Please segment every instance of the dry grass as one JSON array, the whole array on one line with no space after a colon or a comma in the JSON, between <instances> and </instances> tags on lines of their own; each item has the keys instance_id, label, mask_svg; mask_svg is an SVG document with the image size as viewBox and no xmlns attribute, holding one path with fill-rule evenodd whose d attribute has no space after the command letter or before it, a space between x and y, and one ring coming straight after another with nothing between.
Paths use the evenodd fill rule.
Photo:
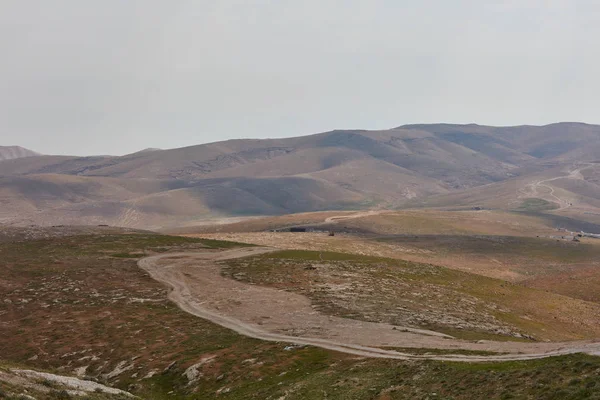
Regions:
<instances>
[{"instance_id":1,"label":"dry grass","mask_svg":"<svg viewBox=\"0 0 600 400\"><path fill-rule=\"evenodd\" d=\"M569 340L600 337L600 305L528 288L503 281L426 264L370 257L360 257L334 253L291 251L285 251L254 258L225 262L224 274L236 279L298 292L310 297L323 312L349 318L436 330L464 337L477 338L473 333L483 333L479 338L488 338L492 335L517 338L531 336L539 340ZM462 332L472 332L465 337Z\"/></svg>"},{"instance_id":2,"label":"dry grass","mask_svg":"<svg viewBox=\"0 0 600 400\"><path fill-rule=\"evenodd\" d=\"M334 237L330 237L325 233L293 233L265 232L259 233L203 234L194 236L242 242L287 249L342 252L347 253L400 259L434 264L450 268L514 282L527 282L531 285L537 279L579 270L587 270L594 271L600 255L600 242L592 239L584 240L580 243L546 238L536 238L501 236L437 235L403 235L363 236L338 234ZM566 293L557 288L557 293Z\"/></svg>"},{"instance_id":3,"label":"dry grass","mask_svg":"<svg viewBox=\"0 0 600 400\"><path fill-rule=\"evenodd\" d=\"M293 226L311 226L324 230L334 230L340 232L351 230L368 233L387 235L398 234L435 234L470 235L474 234L487 235L531 236L551 234L554 230L552 223L547 221L543 216L533 216L496 210L494 211L486 210L476 211L472 210L454 211L428 210L408 210L404 211L384 211L377 214L354 219L342 220L336 223L325 224L325 220L330 217L339 216L350 216L357 212L326 212L293 214L275 217L254 218L233 223L207 225L170 230L171 233L191 235L209 233L228 233L259 232L285 228Z\"/></svg>"},{"instance_id":4,"label":"dry grass","mask_svg":"<svg viewBox=\"0 0 600 400\"><path fill-rule=\"evenodd\" d=\"M595 399L600 361L594 357L577 355L537 361L470 365L447 363L421 363L360 359L309 347L284 349L286 344L266 343L241 337L229 331L182 312L166 300L166 290L135 266L135 259L111 257L119 253L132 254L182 250L203 246L219 247L225 244L149 235L121 235L112 233L51 238L0 244L0 327L2 368L13 366L42 369L67 375L84 366L86 375L133 392L145 399L180 399L220 398L233 400L246 399L332 399L336 400L383 399L425 399L435 397L465 400L476 398L502 398ZM0 398L17 399L10 393L22 393L22 387L0 384ZM192 365L198 365L195 377L191 382L184 372Z\"/></svg>"}]
</instances>

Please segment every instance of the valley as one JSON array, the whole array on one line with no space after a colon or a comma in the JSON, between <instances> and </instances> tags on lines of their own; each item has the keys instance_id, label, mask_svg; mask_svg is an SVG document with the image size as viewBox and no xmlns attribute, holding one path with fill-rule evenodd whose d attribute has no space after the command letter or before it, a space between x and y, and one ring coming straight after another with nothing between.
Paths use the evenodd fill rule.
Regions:
<instances>
[{"instance_id":1,"label":"valley","mask_svg":"<svg viewBox=\"0 0 600 400\"><path fill-rule=\"evenodd\" d=\"M336 131L291 139L237 140L170 150L151 149L119 157L44 156L12 149L0 164L0 322L0 354L0 398L115 398L342 399L520 398L598 399L600 356L600 241L592 234L600 232L600 182L593 144L600 128L583 124L556 124L543 127L493 127L439 124L406 126L384 131ZM577 132L578 138L566 147L562 138L563 131Z\"/></svg>"},{"instance_id":2,"label":"valley","mask_svg":"<svg viewBox=\"0 0 600 400\"><path fill-rule=\"evenodd\" d=\"M600 60L595 49L600 34L600 2L588 1L173 1L0 1L0 400L600 400L600 124L596 107Z\"/></svg>"}]
</instances>

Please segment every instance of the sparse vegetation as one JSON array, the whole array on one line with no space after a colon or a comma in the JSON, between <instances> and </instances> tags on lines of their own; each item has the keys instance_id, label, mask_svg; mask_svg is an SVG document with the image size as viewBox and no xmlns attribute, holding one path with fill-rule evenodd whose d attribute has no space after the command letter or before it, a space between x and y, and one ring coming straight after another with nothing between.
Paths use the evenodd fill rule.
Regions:
<instances>
[{"instance_id":1,"label":"sparse vegetation","mask_svg":"<svg viewBox=\"0 0 600 400\"><path fill-rule=\"evenodd\" d=\"M141 253L114 253L116 254L111 254L112 257L121 258L140 258L145 256L145 254Z\"/></svg>"},{"instance_id":2,"label":"sparse vegetation","mask_svg":"<svg viewBox=\"0 0 600 400\"><path fill-rule=\"evenodd\" d=\"M535 212L552 210L558 208L558 205L556 204L540 198L529 198L524 200L523 200L521 204L516 210L517 211Z\"/></svg>"},{"instance_id":3,"label":"sparse vegetation","mask_svg":"<svg viewBox=\"0 0 600 400\"><path fill-rule=\"evenodd\" d=\"M550 236L569 234L553 230L546 232L532 230L543 234L538 237L486 235L448 235L414 234L368 236L343 234L330 237L323 233L292 234L271 232L247 233L206 234L211 238L225 239L287 249L300 249L323 252L334 252L366 256L371 255L433 264L511 282L578 299L600 303L600 277L597 266L600 255L600 240L584 238L581 242L553 238ZM493 217L487 216L486 223L490 232L494 230Z\"/></svg>"},{"instance_id":4,"label":"sparse vegetation","mask_svg":"<svg viewBox=\"0 0 600 400\"><path fill-rule=\"evenodd\" d=\"M0 312L3 322L0 326L0 355L9 362L66 374L86 366L87 376L132 392L144 399L179 399L216 398L231 399L349 399L504 398L597 399L599 358L579 355L534 361L491 364L472 364L429 362L408 362L358 358L311 347L297 347L285 350L287 344L263 342L246 338L185 313L166 300L166 289L151 279L136 266L135 259L110 256L117 253L138 254L155 251L176 251L206 247L206 241L146 234L80 236L1 244ZM318 262L379 264L383 262L381 258L347 256L332 253L310 254L292 252L261 260L284 261L297 256L299 262L313 264ZM22 392L20 387L2 382L5 398L18 398ZM90 393L89 399L115 398L99 393ZM186 374L186 370L195 365L195 373ZM210 247L218 247L220 242L209 242ZM422 276L418 270L407 276Z\"/></svg>"},{"instance_id":5,"label":"sparse vegetation","mask_svg":"<svg viewBox=\"0 0 600 400\"><path fill-rule=\"evenodd\" d=\"M600 334L594 323L582 322L592 314L596 320L600 320L600 306L592 307L586 303L549 293L531 289L504 281L427 264L374 257L326 252L282 251L256 257L223 262L223 275L254 284L267 285L304 294L323 312L342 317L435 330L468 340L491 339L527 340L531 337L538 339L567 340L595 337Z\"/></svg>"},{"instance_id":6,"label":"sparse vegetation","mask_svg":"<svg viewBox=\"0 0 600 400\"><path fill-rule=\"evenodd\" d=\"M458 355L469 355L488 356L501 355L507 353L502 353L490 351L479 350L457 349L447 349L425 348L401 347L387 347L381 347L384 349L394 350L399 352L418 355L445 355L449 354Z\"/></svg>"}]
</instances>

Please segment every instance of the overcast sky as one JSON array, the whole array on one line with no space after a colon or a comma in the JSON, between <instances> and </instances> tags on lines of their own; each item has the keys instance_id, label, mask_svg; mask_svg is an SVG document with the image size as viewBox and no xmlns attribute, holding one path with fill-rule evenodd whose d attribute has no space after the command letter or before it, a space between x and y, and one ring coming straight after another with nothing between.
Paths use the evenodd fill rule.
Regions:
<instances>
[{"instance_id":1,"label":"overcast sky","mask_svg":"<svg viewBox=\"0 0 600 400\"><path fill-rule=\"evenodd\" d=\"M0 0L0 145L21 145L47 154L124 154L148 147L170 148L235 138L296 136L341 128L382 129L409 123L434 122L478 123L496 125L541 124L563 121L599 123L600 63L600 2L579 0L403 0L51 0Z\"/></svg>"}]
</instances>

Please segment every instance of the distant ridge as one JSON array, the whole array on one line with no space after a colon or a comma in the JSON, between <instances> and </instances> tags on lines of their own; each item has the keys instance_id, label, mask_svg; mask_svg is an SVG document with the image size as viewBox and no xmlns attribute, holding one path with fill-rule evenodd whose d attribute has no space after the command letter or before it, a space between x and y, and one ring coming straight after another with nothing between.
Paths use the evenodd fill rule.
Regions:
<instances>
[{"instance_id":1,"label":"distant ridge","mask_svg":"<svg viewBox=\"0 0 600 400\"><path fill-rule=\"evenodd\" d=\"M123 156L82 157L72 156L40 156L24 149L6 151L0 167L0 220L15 224L107 224L143 228L155 228L180 226L211 218L285 214L325 210L419 207L481 207L533 211L540 208L549 212L578 213L590 219L597 214L600 219L600 126L577 123L560 123L543 126L496 127L474 124L440 124L411 125L385 130L337 130L304 136L279 139L230 140L167 150L147 149Z\"/></svg>"},{"instance_id":2,"label":"distant ridge","mask_svg":"<svg viewBox=\"0 0 600 400\"><path fill-rule=\"evenodd\" d=\"M144 154L153 152L162 151L162 149L158 148L146 148L139 151L133 153L127 154L127 156Z\"/></svg>"},{"instance_id":3,"label":"distant ridge","mask_svg":"<svg viewBox=\"0 0 600 400\"><path fill-rule=\"evenodd\" d=\"M0 161L21 158L37 156L42 155L38 153L20 146L0 146Z\"/></svg>"}]
</instances>

